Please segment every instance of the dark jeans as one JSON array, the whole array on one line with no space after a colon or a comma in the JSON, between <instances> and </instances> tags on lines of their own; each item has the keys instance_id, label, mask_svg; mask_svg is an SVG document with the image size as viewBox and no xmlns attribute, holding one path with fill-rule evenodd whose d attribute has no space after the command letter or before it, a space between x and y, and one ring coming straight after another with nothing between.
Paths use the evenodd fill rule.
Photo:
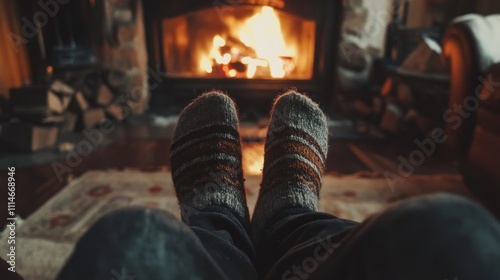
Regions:
<instances>
[{"instance_id":1,"label":"dark jeans","mask_svg":"<svg viewBox=\"0 0 500 280\"><path fill-rule=\"evenodd\" d=\"M317 279L422 279L430 280L500 279L500 225L486 210L471 201L457 196L440 194L413 199L398 204L360 224L340 219L328 214L311 212L303 209L286 209L268 224L268 230L261 236L255 236L253 243L247 225L242 225L232 213L222 208L205 209L190 218L188 227L167 213L159 210L145 209L126 209L112 213L99 220L79 241L74 252L60 274L59 279L134 279L138 280L177 279L284 279L292 280Z\"/></svg>"}]
</instances>

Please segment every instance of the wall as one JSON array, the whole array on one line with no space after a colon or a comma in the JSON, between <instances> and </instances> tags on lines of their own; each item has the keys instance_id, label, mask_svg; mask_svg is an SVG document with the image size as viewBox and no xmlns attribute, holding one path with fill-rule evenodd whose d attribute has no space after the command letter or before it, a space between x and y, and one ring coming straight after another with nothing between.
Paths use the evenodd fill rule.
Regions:
<instances>
[{"instance_id":1,"label":"wall","mask_svg":"<svg viewBox=\"0 0 500 280\"><path fill-rule=\"evenodd\" d=\"M149 100L147 58L142 5L140 0L104 0L103 13L103 35L104 37L100 52L101 61L105 67L122 71L126 73L124 92L129 95L131 101L128 102L133 112L137 114L144 112L148 105Z\"/></svg>"},{"instance_id":2,"label":"wall","mask_svg":"<svg viewBox=\"0 0 500 280\"><path fill-rule=\"evenodd\" d=\"M430 26L434 23L445 25L454 18L464 14L473 13L477 13L485 15L500 13L500 1L496 0L479 0L475 1L467 0L414 0L410 2L410 11L408 23L408 27L421 27Z\"/></svg>"},{"instance_id":3,"label":"wall","mask_svg":"<svg viewBox=\"0 0 500 280\"><path fill-rule=\"evenodd\" d=\"M348 0L344 2L344 19L341 31L343 40L355 41L359 47L367 49L369 48L373 49L375 53L382 54L384 47L387 24L392 17L392 5L391 0Z\"/></svg>"},{"instance_id":4,"label":"wall","mask_svg":"<svg viewBox=\"0 0 500 280\"><path fill-rule=\"evenodd\" d=\"M477 1L477 12L481 14L487 15L492 14L499 14L500 12L500 1L498 0L479 0L481 1Z\"/></svg>"},{"instance_id":5,"label":"wall","mask_svg":"<svg viewBox=\"0 0 500 280\"><path fill-rule=\"evenodd\" d=\"M341 35L339 47L339 64L337 68L337 72L339 76L340 87L345 90L349 90L359 88L367 87L371 68L374 58L381 57L384 52L387 27L388 22L392 19L393 13L391 0L346 0L343 2L344 13L344 17L341 28Z\"/></svg>"},{"instance_id":6,"label":"wall","mask_svg":"<svg viewBox=\"0 0 500 280\"><path fill-rule=\"evenodd\" d=\"M407 26L410 28L415 28L427 26L431 26L432 24L432 19L430 15L427 10L428 10L427 1L423 1L419 0L421 1L412 1L410 5L410 11L408 15L408 21Z\"/></svg>"}]
</instances>

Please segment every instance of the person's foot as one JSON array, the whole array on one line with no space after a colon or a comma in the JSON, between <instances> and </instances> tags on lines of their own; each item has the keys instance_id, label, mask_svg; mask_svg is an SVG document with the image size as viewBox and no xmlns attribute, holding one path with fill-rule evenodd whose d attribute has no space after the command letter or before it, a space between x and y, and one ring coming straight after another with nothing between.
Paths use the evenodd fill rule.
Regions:
<instances>
[{"instance_id":1,"label":"person's foot","mask_svg":"<svg viewBox=\"0 0 500 280\"><path fill-rule=\"evenodd\" d=\"M173 181L181 209L181 217L187 223L191 216L208 207L222 206L231 211L243 222L247 222L249 218L244 189L241 159L241 148L238 130L238 120L236 107L233 101L226 95L216 92L211 92L200 96L184 109L180 115L175 132L171 152L171 165Z\"/></svg>"},{"instance_id":2,"label":"person's foot","mask_svg":"<svg viewBox=\"0 0 500 280\"><path fill-rule=\"evenodd\" d=\"M256 236L260 235L270 219L284 209L295 208L304 208L317 211L318 202L328 145L328 131L326 117L318 106L306 96L290 90L276 100L271 113L271 118L265 146L265 157L262 183L252 222Z\"/></svg>"}]
</instances>

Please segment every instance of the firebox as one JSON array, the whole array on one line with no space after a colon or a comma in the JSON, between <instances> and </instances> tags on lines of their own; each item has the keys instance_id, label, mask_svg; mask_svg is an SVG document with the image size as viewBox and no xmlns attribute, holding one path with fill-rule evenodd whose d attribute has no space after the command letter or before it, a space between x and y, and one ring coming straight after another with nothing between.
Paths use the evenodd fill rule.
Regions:
<instances>
[{"instance_id":1,"label":"firebox","mask_svg":"<svg viewBox=\"0 0 500 280\"><path fill-rule=\"evenodd\" d=\"M315 21L295 17L268 6L260 7L239 5L229 14L219 18L217 13L212 7L163 21L163 45L164 57L168 76L179 77L265 79L279 78L300 79L311 79L314 55Z\"/></svg>"},{"instance_id":2,"label":"firebox","mask_svg":"<svg viewBox=\"0 0 500 280\"><path fill-rule=\"evenodd\" d=\"M161 74L154 75L161 78L161 83L156 79L150 83L153 96L160 95L174 96L187 99L210 88L219 88L229 92L237 98L249 100L262 99L272 100L276 94L288 87L295 87L310 94L320 100L325 100L331 92L339 29L338 1L314 0L310 1L294 0L182 0L166 1L144 0L146 27L150 67Z\"/></svg>"}]
</instances>

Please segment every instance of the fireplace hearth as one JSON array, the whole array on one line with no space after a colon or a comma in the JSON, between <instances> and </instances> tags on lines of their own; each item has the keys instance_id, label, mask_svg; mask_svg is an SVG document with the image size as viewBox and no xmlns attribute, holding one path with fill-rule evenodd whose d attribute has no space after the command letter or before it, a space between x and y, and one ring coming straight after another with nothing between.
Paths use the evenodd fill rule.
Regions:
<instances>
[{"instance_id":1,"label":"fireplace hearth","mask_svg":"<svg viewBox=\"0 0 500 280\"><path fill-rule=\"evenodd\" d=\"M329 100L333 86L332 82L337 51L341 5L338 1L328 1L316 0L307 2L298 0L264 1L247 0L207 1L200 0L182 1L178 0L170 1L144 0L145 23L149 57L149 65L161 78L156 80L161 82L150 85L153 101L151 106L158 105L164 107L164 102L184 102L207 90L215 88L228 92L242 104L256 105L273 100L277 94L289 87L295 87L301 91L305 91L319 102Z\"/></svg>"}]
</instances>

